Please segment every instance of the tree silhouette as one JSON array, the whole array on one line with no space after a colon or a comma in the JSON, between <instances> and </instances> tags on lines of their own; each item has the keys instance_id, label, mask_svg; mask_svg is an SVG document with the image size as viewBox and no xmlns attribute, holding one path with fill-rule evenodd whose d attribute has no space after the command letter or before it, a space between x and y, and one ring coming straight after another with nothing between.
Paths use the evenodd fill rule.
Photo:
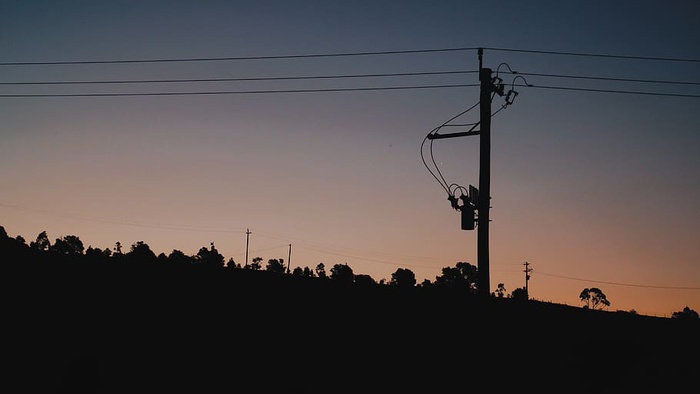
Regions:
<instances>
[{"instance_id":1,"label":"tree silhouette","mask_svg":"<svg viewBox=\"0 0 700 394\"><path fill-rule=\"evenodd\" d=\"M99 248L94 248L90 246L85 250L85 255L90 261L95 262L106 262L111 255L111 250L107 248L103 250Z\"/></svg>"},{"instance_id":2,"label":"tree silhouette","mask_svg":"<svg viewBox=\"0 0 700 394\"><path fill-rule=\"evenodd\" d=\"M331 268L330 273L330 279L334 280L341 283L354 283L354 273L351 267L345 263L341 264L336 264Z\"/></svg>"},{"instance_id":3,"label":"tree silhouette","mask_svg":"<svg viewBox=\"0 0 700 394\"><path fill-rule=\"evenodd\" d=\"M30 243L30 248L41 251L47 251L49 250L51 245L46 231L41 231L37 236L35 241Z\"/></svg>"},{"instance_id":4,"label":"tree silhouette","mask_svg":"<svg viewBox=\"0 0 700 394\"><path fill-rule=\"evenodd\" d=\"M183 268L191 266L193 261L193 258L187 255L182 251L177 249L173 249L171 253L168 256L168 261L171 266L178 268Z\"/></svg>"},{"instance_id":5,"label":"tree silhouette","mask_svg":"<svg viewBox=\"0 0 700 394\"><path fill-rule=\"evenodd\" d=\"M51 246L50 250L62 255L82 255L84 251L84 246L82 242L78 236L72 235L68 235L61 238L57 238L53 245Z\"/></svg>"},{"instance_id":6,"label":"tree silhouette","mask_svg":"<svg viewBox=\"0 0 700 394\"><path fill-rule=\"evenodd\" d=\"M528 300L528 294L525 288L521 288L517 288L511 292L510 298L514 299L523 300Z\"/></svg>"},{"instance_id":7,"label":"tree silhouette","mask_svg":"<svg viewBox=\"0 0 700 394\"><path fill-rule=\"evenodd\" d=\"M436 277L435 286L456 290L465 290L472 294L476 294L477 290L478 271L476 266L466 262L459 262L453 267L444 267L442 270L442 275Z\"/></svg>"},{"instance_id":8,"label":"tree silhouette","mask_svg":"<svg viewBox=\"0 0 700 394\"><path fill-rule=\"evenodd\" d=\"M586 302L585 308L596 309L601 309L606 306L610 306L610 303L604 293L598 288L584 288L579 296L582 302Z\"/></svg>"},{"instance_id":9,"label":"tree silhouette","mask_svg":"<svg viewBox=\"0 0 700 394\"><path fill-rule=\"evenodd\" d=\"M131 245L130 251L126 254L129 259L134 262L139 263L152 263L156 261L157 257L155 253L151 250L150 246L143 241L138 241Z\"/></svg>"},{"instance_id":10,"label":"tree silhouette","mask_svg":"<svg viewBox=\"0 0 700 394\"><path fill-rule=\"evenodd\" d=\"M694 321L700 320L700 316L697 311L693 310L687 306L681 311L677 311L672 313L672 318L681 320Z\"/></svg>"},{"instance_id":11,"label":"tree silhouette","mask_svg":"<svg viewBox=\"0 0 700 394\"><path fill-rule=\"evenodd\" d=\"M362 286L375 285L378 283L369 275L367 274L359 274L355 275L354 280L355 284Z\"/></svg>"},{"instance_id":12,"label":"tree silhouette","mask_svg":"<svg viewBox=\"0 0 700 394\"><path fill-rule=\"evenodd\" d=\"M252 270L260 270L262 267L262 257L261 257L258 256L253 258L251 264L248 265L248 268Z\"/></svg>"},{"instance_id":13,"label":"tree silhouette","mask_svg":"<svg viewBox=\"0 0 700 394\"><path fill-rule=\"evenodd\" d=\"M122 246L120 242L118 240L115 244L114 250L116 254L122 254Z\"/></svg>"},{"instance_id":14,"label":"tree silhouette","mask_svg":"<svg viewBox=\"0 0 700 394\"><path fill-rule=\"evenodd\" d=\"M3 226L0 226L0 254L5 260L3 261L20 261L24 255L25 257L29 250L29 246L21 242L16 238L9 237Z\"/></svg>"},{"instance_id":15,"label":"tree silhouette","mask_svg":"<svg viewBox=\"0 0 700 394\"><path fill-rule=\"evenodd\" d=\"M51 262L70 263L74 261L88 261L92 263L104 263L121 260L135 263L152 262L160 262L157 267L189 267L195 264L208 267L225 267L224 258L211 242L210 248L202 247L196 255L187 255L176 248L167 256L163 253L157 256L144 241L135 242L128 253L121 254L122 244L116 241L114 254L110 248L101 249L90 246L86 249L78 236L74 235L63 236L51 244L46 231L39 232L35 241L27 245L22 236L9 237L4 227L0 226L0 254L10 261ZM409 269L399 268L392 275L388 285L407 288L414 287L424 288L437 287L462 290L466 289L470 293L477 293L478 268L466 262L459 262L453 267L445 267L434 283L426 279L420 285L416 284L415 274ZM335 264L330 271L330 276L326 274L325 265L319 262L315 269L296 267L292 273L293 277L330 278L341 283L353 283L357 285L385 285L385 279L377 283L371 276L362 274L354 275L352 268L347 264ZM598 288L585 288L579 295L586 309L602 309L611 305L605 294ZM697 312L687 306L681 311L673 312L673 319L690 320L700 319ZM269 259L265 270L276 273L285 273L286 269L283 259ZM517 288L508 296L514 299L528 299L524 288ZM506 291L504 284L500 282L492 295L504 298ZM255 257L249 269L260 270L263 261L262 257ZM231 257L227 266L236 268L236 264ZM636 310L630 310L629 314L637 314Z\"/></svg>"},{"instance_id":16,"label":"tree silhouette","mask_svg":"<svg viewBox=\"0 0 700 394\"><path fill-rule=\"evenodd\" d=\"M284 274L286 270L283 259L269 259L266 265L265 270L269 272Z\"/></svg>"},{"instance_id":17,"label":"tree silhouette","mask_svg":"<svg viewBox=\"0 0 700 394\"><path fill-rule=\"evenodd\" d=\"M417 284L418 287L423 288L430 288L434 286L433 281L432 283L429 279L425 278L421 283Z\"/></svg>"},{"instance_id":18,"label":"tree silhouette","mask_svg":"<svg viewBox=\"0 0 700 394\"><path fill-rule=\"evenodd\" d=\"M325 265L322 263L318 263L315 269L316 276L320 278L325 279L327 278L327 275L325 269Z\"/></svg>"},{"instance_id":19,"label":"tree silhouette","mask_svg":"<svg viewBox=\"0 0 700 394\"><path fill-rule=\"evenodd\" d=\"M415 287L417 281L414 273L410 269L398 268L392 275L389 284L398 288L411 288Z\"/></svg>"},{"instance_id":20,"label":"tree silhouette","mask_svg":"<svg viewBox=\"0 0 700 394\"><path fill-rule=\"evenodd\" d=\"M292 275L296 277L314 277L314 272L307 266L302 269L302 268L298 266L292 270Z\"/></svg>"},{"instance_id":21,"label":"tree silhouette","mask_svg":"<svg viewBox=\"0 0 700 394\"><path fill-rule=\"evenodd\" d=\"M211 268L223 268L225 259L223 255L221 255L215 247L213 242L212 242L209 249L202 247L194 257L194 262L204 267Z\"/></svg>"},{"instance_id":22,"label":"tree silhouette","mask_svg":"<svg viewBox=\"0 0 700 394\"><path fill-rule=\"evenodd\" d=\"M505 283L499 283L496 290L494 291L494 295L498 297L499 298L503 298L505 294L506 290L504 284Z\"/></svg>"}]
</instances>

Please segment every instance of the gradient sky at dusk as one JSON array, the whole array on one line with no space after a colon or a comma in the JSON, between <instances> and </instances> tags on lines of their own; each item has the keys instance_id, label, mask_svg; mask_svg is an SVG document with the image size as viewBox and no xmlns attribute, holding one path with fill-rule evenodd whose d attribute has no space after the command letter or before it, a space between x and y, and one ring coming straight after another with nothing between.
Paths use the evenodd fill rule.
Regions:
<instances>
[{"instance_id":1,"label":"gradient sky at dusk","mask_svg":"<svg viewBox=\"0 0 700 394\"><path fill-rule=\"evenodd\" d=\"M11 236L21 235L29 242L45 229L51 240L73 233L87 245L104 248L144 241L157 253L178 249L190 255L213 242L225 258L245 263L246 229L251 229L249 258L288 258L291 243L291 267L347 263L355 273L388 280L399 267L413 270L419 283L464 260L477 266L477 232L460 230L459 214L450 208L446 193L422 163L421 144L429 132L479 101L477 73L363 78L135 84L13 85L9 82L242 78L345 75L478 70L477 50L374 55L190 62L14 65L8 63L286 56L484 47L483 66L500 70L505 83L519 92L513 104L494 115L492 125L491 289L503 282L508 293L525 285L524 261L533 269L528 288L533 299L580 306L579 293L586 287L600 287L611 303L610 308L666 317L686 306L700 312L700 24L700 3L693 1L345 1L0 1L0 223ZM463 137L433 142L433 156L448 183L478 185L478 137ZM240 93L254 91L441 85L476 86L472 87L326 92ZM230 92L216 95L46 97L54 94L188 92ZM657 60L539 53L533 51L643 57ZM478 122L478 107L452 123ZM611 79L687 82L682 84L619 81ZM552 75L602 77L606 80L563 78ZM593 90L652 92L647 95L603 92ZM498 95L493 102L494 112L505 102ZM525 77L513 80L508 67Z\"/></svg>"}]
</instances>

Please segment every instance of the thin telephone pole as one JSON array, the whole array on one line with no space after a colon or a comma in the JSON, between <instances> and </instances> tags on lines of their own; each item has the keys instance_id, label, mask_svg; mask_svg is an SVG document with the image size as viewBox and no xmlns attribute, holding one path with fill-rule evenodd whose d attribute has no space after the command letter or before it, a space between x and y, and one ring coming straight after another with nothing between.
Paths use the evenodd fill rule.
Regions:
<instances>
[{"instance_id":1,"label":"thin telephone pole","mask_svg":"<svg viewBox=\"0 0 700 394\"><path fill-rule=\"evenodd\" d=\"M530 263L526 262L522 264L525 266L525 271L524 269L525 275L525 290L526 298L529 299L529 293L528 284L530 277L530 272L532 272L532 270L533 269L529 268Z\"/></svg>"},{"instance_id":2,"label":"thin telephone pole","mask_svg":"<svg viewBox=\"0 0 700 394\"><path fill-rule=\"evenodd\" d=\"M287 272L289 275L290 271L291 253L291 249L292 245L290 242L289 247L288 257L287 264Z\"/></svg>"},{"instance_id":3,"label":"thin telephone pole","mask_svg":"<svg viewBox=\"0 0 700 394\"><path fill-rule=\"evenodd\" d=\"M246 229L246 244L245 263L245 268L248 268L248 254L249 240L249 236L251 233L249 229Z\"/></svg>"}]
</instances>

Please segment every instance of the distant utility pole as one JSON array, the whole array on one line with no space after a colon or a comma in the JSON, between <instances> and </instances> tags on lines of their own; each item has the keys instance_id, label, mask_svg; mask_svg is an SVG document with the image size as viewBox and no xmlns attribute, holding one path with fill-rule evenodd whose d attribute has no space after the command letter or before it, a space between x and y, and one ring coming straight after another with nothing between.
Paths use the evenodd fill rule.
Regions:
<instances>
[{"instance_id":1,"label":"distant utility pole","mask_svg":"<svg viewBox=\"0 0 700 394\"><path fill-rule=\"evenodd\" d=\"M288 257L287 264L287 274L291 273L290 272L291 253L291 248L292 246L290 242L289 247Z\"/></svg>"},{"instance_id":2,"label":"distant utility pole","mask_svg":"<svg viewBox=\"0 0 700 394\"><path fill-rule=\"evenodd\" d=\"M526 262L522 264L524 264L525 268L524 273L525 271L525 290L526 298L529 299L529 291L528 284L530 277L530 272L532 272L532 270L533 269L529 268L530 263Z\"/></svg>"},{"instance_id":3,"label":"distant utility pole","mask_svg":"<svg viewBox=\"0 0 700 394\"><path fill-rule=\"evenodd\" d=\"M249 267L248 266L248 254L249 240L249 236L251 233L249 229L246 229L246 244L245 263L245 268Z\"/></svg>"}]
</instances>

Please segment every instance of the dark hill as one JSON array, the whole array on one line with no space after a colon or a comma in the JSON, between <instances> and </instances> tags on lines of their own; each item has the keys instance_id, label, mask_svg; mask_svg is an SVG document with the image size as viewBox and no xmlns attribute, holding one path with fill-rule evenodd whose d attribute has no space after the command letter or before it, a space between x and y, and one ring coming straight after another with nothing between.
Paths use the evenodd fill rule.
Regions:
<instances>
[{"instance_id":1,"label":"dark hill","mask_svg":"<svg viewBox=\"0 0 700 394\"><path fill-rule=\"evenodd\" d=\"M6 337L12 351L12 376L20 378L28 392L188 393L285 391L328 392L425 390L432 392L532 389L574 392L586 390L665 391L693 384L698 372L699 323L616 312L596 311L541 302L490 298L484 299L460 293L416 288L402 291L388 286L363 286L249 270L138 270L122 267L66 266L34 266L30 269L6 265L3 276L7 288Z\"/></svg>"}]
</instances>

